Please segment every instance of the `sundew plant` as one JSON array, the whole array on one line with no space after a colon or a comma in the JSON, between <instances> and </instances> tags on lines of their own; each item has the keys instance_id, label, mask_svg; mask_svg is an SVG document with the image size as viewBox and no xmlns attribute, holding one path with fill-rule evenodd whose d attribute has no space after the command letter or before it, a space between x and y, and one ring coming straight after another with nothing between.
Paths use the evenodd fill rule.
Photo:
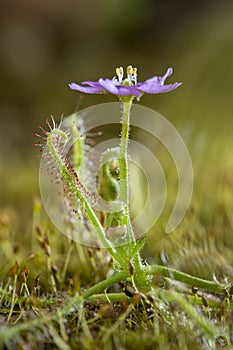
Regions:
<instances>
[{"instance_id":1,"label":"sundew plant","mask_svg":"<svg viewBox=\"0 0 233 350\"><path fill-rule=\"evenodd\" d=\"M145 331L145 344L141 344L143 348L177 349L206 348L216 349L231 343L230 327L217 327L217 323L224 324L227 310L231 310L233 287L229 282L221 283L216 279L211 281L196 277L166 266L148 264L147 260L143 260L141 252L146 240L147 231L139 228L139 234L135 230L131 205L130 140L130 128L132 124L134 101L139 102L143 94L158 94L170 92L178 88L182 83L167 84L165 80L172 75L173 71L170 67L163 76L155 76L143 82L137 82L137 69L130 65L125 70L121 67L116 69L116 76L112 79L100 79L96 81L85 81L80 84L73 83L69 84L70 89L87 94L114 94L119 100L119 121L121 128L119 142L97 153L94 138L101 136L100 132L95 133L87 131L82 113L61 119L58 124L53 117L46 121L46 127L39 126L39 131L34 134L37 140L33 145L41 151L41 176L42 198L49 216L52 212L52 219L69 239L69 245L63 271L59 278L51 262L51 247L49 237L39 224L36 228L39 243L47 258L47 268L50 274L50 283L52 287L52 294L42 298L39 293L40 275L35 276L32 292L27 283L29 272L26 266L21 273L23 283L18 287L19 266L17 261L11 270L8 285L2 289L1 298L9 304L7 323L15 325L4 327L0 334L0 340L8 349L16 347L17 340L30 343L28 333L37 330L39 335L33 342L50 342L51 348L68 349L133 349L134 337L138 330ZM107 264L106 273L101 280L90 277L91 287L79 286L78 290L72 289L74 278L66 275L73 247L73 240L85 245L91 262L97 270L94 258L95 251L102 252L101 259ZM184 145L177 137L176 142L169 142L170 153L176 157L187 157L187 150L181 151ZM180 193L189 200L190 184L192 180L192 173L187 167L186 172L187 177L180 189ZM178 225L182 218L173 221L174 228ZM171 148L180 145L178 154ZM35 316L31 317L24 313L30 310ZM64 291L66 278L70 287ZM182 200L177 212L181 214ZM140 109L141 119L146 118ZM17 309L18 315L12 320Z\"/></svg>"},{"instance_id":2,"label":"sundew plant","mask_svg":"<svg viewBox=\"0 0 233 350\"><path fill-rule=\"evenodd\" d=\"M145 93L155 94L168 92L177 88L181 83L165 84L165 79L173 73L170 67L164 76L151 78L143 82L137 82L137 69L129 65L126 70L126 77L124 77L124 71L122 67L116 69L116 76L112 79L101 79L97 82L85 81L80 85L73 83L69 85L71 89L80 91L89 94L110 93L116 95L121 101L121 133L119 146L105 150L102 155L102 163L98 171L97 186L97 191L101 198L108 203L114 202L114 206L110 206L110 212L105 212L100 218L90 203L96 198L85 186L85 173L82 174L81 169L85 152L81 152L84 148L81 144L82 135L77 136L74 144L79 146L73 146L74 159L79 158L78 166L73 167L71 162L63 155L70 136L68 131L62 131L62 121L58 127L52 118L52 127L48 121L49 131L42 130L42 135L46 141L46 148L44 152L44 156L48 162L52 162L52 170L58 172L58 180L62 183L65 193L68 197L72 212L76 214L80 213L80 219L93 227L96 234L96 238L112 257L116 271L129 274L135 291L146 292L151 290L151 275L140 257L140 250L144 242L144 236L137 242L130 218L129 189L129 169L128 150L130 126L130 117L131 109L134 98L138 100ZM107 234L108 228L115 228L114 235L112 230L111 234ZM75 126L73 121L72 131L74 131Z\"/></svg>"}]
</instances>

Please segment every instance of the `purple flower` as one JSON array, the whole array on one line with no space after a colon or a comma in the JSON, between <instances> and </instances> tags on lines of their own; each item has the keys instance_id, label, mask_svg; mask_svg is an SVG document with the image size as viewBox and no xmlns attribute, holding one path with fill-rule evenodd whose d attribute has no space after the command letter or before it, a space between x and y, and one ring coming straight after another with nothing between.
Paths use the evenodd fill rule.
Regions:
<instances>
[{"instance_id":1,"label":"purple flower","mask_svg":"<svg viewBox=\"0 0 233 350\"><path fill-rule=\"evenodd\" d=\"M89 81L85 81L80 85L73 83L69 84L69 87L74 90L89 94L108 93L120 96L135 96L138 98L145 93L154 94L165 93L173 90L182 84L177 82L173 84L164 84L166 78L170 76L173 72L172 68L168 68L168 69L164 76L160 77L156 76L146 80L145 82L137 82L137 69L132 67L133 66L128 66L126 70L127 74L127 78L123 79L124 72L122 67L116 69L116 75L118 76L111 79L104 79L100 78L97 82Z\"/></svg>"}]
</instances>

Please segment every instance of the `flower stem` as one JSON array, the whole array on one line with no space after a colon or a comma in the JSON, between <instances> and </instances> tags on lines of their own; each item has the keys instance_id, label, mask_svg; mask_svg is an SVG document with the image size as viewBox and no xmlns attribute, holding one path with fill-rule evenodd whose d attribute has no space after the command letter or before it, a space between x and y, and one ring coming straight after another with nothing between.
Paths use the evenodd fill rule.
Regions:
<instances>
[{"instance_id":1,"label":"flower stem","mask_svg":"<svg viewBox=\"0 0 233 350\"><path fill-rule=\"evenodd\" d=\"M124 206L124 212L126 217L127 227L127 233L126 244L132 242L136 245L136 241L132 227L130 219L129 200L129 176L128 153L129 136L130 126L130 113L133 101L133 97L129 96L121 99L122 103L122 128L121 133L120 156L119 162L120 174L120 198ZM134 280L139 290L150 290L150 282L147 275L145 274L139 252L137 252L133 258L131 262L133 265L135 273Z\"/></svg>"},{"instance_id":2,"label":"flower stem","mask_svg":"<svg viewBox=\"0 0 233 350\"><path fill-rule=\"evenodd\" d=\"M127 209L128 209L129 201L129 194L128 187L129 189L128 168L128 161L127 157L128 149L129 136L130 122L130 110L132 105L132 101L127 101L129 102L123 102L122 123L121 139L120 152L120 177L121 183L120 181L121 191L121 198L122 200L125 204Z\"/></svg>"},{"instance_id":3,"label":"flower stem","mask_svg":"<svg viewBox=\"0 0 233 350\"><path fill-rule=\"evenodd\" d=\"M127 226L128 242L135 241L135 238L131 226L129 214L129 177L128 154L129 133L130 127L130 112L132 105L133 98L128 99L122 99L122 128L121 133L120 156L119 164L120 170L120 198L124 205L124 209L127 220Z\"/></svg>"}]
</instances>

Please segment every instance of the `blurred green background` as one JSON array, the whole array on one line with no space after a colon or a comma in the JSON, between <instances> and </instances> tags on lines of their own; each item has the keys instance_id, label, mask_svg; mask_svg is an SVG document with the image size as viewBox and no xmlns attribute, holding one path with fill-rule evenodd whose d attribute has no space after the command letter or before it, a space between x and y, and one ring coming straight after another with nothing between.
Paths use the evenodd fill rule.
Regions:
<instances>
[{"instance_id":1,"label":"blurred green background","mask_svg":"<svg viewBox=\"0 0 233 350\"><path fill-rule=\"evenodd\" d=\"M95 80L101 77L112 77L115 73L115 67L131 64L138 68L139 82L154 75L162 75L170 65L175 71L169 82L182 81L183 85L177 90L168 94L153 96L143 96L141 103L158 111L174 124L186 142L193 160L195 176L195 185L192 205L202 213L208 213L203 222L212 223L215 207L215 195L224 188L230 191L232 187L232 120L233 100L232 96L233 66L233 3L229 0L218 1L150 0L88 0L84 1L74 0L33 0L1 0L0 28L0 69L1 79L0 112L1 119L0 134L1 141L0 156L0 200L1 212L13 207L19 217L20 226L24 227L26 221L32 214L32 197L39 195L38 180L39 161L34 158L35 150L30 146L33 141L32 132L51 114L58 117L63 113L68 116L77 108L79 93L69 90L68 83L86 80ZM115 96L87 95L82 99L80 108L103 102L116 101Z\"/></svg>"}]
</instances>

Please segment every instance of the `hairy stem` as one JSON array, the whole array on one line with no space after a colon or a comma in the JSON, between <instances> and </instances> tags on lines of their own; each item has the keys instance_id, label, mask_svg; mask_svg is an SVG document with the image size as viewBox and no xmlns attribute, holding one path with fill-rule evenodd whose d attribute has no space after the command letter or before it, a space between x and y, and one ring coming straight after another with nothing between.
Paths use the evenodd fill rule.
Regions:
<instances>
[{"instance_id":1,"label":"hairy stem","mask_svg":"<svg viewBox=\"0 0 233 350\"><path fill-rule=\"evenodd\" d=\"M49 133L47 140L47 144L51 155L57 167L60 172L62 179L68 186L73 195L80 201L81 206L86 213L88 218L96 230L96 232L101 243L103 245L116 261L118 261L117 256L115 249L111 243L106 237L105 232L96 215L89 203L85 195L81 189L81 185L75 176L72 170L59 149L56 148L56 142L54 141L54 137L60 137L63 141L67 141L68 137L67 137L66 133L59 129L54 129Z\"/></svg>"},{"instance_id":2,"label":"hairy stem","mask_svg":"<svg viewBox=\"0 0 233 350\"><path fill-rule=\"evenodd\" d=\"M132 99L127 100L123 100L122 105L122 128L121 133L120 156L119 162L120 174L120 198L124 205L124 209L127 220L128 241L135 241L135 238L132 229L130 221L129 212L129 177L128 154L129 133L130 127L130 112L132 105Z\"/></svg>"},{"instance_id":3,"label":"hairy stem","mask_svg":"<svg viewBox=\"0 0 233 350\"><path fill-rule=\"evenodd\" d=\"M129 133L130 123L130 110L132 105L132 101L126 101L128 102L123 102L122 121L121 141L120 150L120 179L121 199L125 204L127 211L129 208L129 193L128 189L129 189L128 161L127 157L128 151Z\"/></svg>"},{"instance_id":4,"label":"hairy stem","mask_svg":"<svg viewBox=\"0 0 233 350\"><path fill-rule=\"evenodd\" d=\"M119 162L120 174L120 198L124 205L124 209L127 220L127 239L126 243L133 242L136 246L136 242L130 219L129 198L129 176L128 153L129 134L130 128L130 113L133 101L133 97L128 97L123 99L122 100L122 128L121 133L120 156ZM138 251L133 258L132 263L134 267L135 271L135 283L139 289L150 289L150 284L149 280L145 274L143 270L142 262Z\"/></svg>"}]
</instances>

